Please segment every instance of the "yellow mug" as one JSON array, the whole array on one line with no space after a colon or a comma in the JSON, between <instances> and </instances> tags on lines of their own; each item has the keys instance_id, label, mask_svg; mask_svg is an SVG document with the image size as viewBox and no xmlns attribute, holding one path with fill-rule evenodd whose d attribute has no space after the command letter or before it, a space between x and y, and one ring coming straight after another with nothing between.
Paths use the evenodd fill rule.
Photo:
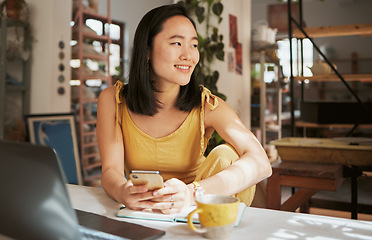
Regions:
<instances>
[{"instance_id":1,"label":"yellow mug","mask_svg":"<svg viewBox=\"0 0 372 240\"><path fill-rule=\"evenodd\" d=\"M190 229L198 233L202 233L204 237L212 239L225 239L229 237L234 227L235 221L237 216L239 205L239 199L235 197L224 195L207 194L196 197L196 202L197 208L193 211L189 213L188 218L188 225ZM201 227L197 228L193 222L193 214L198 214Z\"/></svg>"}]
</instances>

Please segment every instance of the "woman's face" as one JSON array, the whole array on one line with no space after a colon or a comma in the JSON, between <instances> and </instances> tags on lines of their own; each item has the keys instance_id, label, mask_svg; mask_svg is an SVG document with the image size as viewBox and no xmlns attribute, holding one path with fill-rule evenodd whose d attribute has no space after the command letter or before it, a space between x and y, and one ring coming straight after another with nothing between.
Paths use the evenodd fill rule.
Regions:
<instances>
[{"instance_id":1,"label":"woman's face","mask_svg":"<svg viewBox=\"0 0 372 240\"><path fill-rule=\"evenodd\" d=\"M191 75L194 71L195 67L199 60L198 42L196 30L189 19L183 16L175 16L166 20L163 24L163 30L155 36L150 56L153 72L153 78L157 83L158 87L164 84L171 83L183 86L189 83Z\"/></svg>"}]
</instances>

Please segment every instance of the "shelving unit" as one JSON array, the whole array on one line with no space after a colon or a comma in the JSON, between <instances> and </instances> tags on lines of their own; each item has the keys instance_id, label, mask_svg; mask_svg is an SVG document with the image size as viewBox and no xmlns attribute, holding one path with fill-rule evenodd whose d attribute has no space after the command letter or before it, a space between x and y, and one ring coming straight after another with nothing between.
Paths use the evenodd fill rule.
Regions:
<instances>
[{"instance_id":1,"label":"shelving unit","mask_svg":"<svg viewBox=\"0 0 372 240\"><path fill-rule=\"evenodd\" d=\"M308 38L313 43L314 47L324 59L326 63L330 66L334 73L325 75L318 75L310 77L298 76L293 76L293 71L291 71L290 81L292 87L295 81L302 81L306 80L312 82L342 82L345 87L345 91L349 91L353 97L360 105L364 104L360 98L350 86L354 82L368 83L372 82L372 73L366 73L360 74L355 72L348 74L340 74L338 70L333 65L321 51L313 41L312 38L333 37L351 36L358 35L363 36L372 35L372 23L364 24L354 24L335 26L328 26L316 27L302 28L302 0L299 1L300 17L299 23L292 17L290 7L288 13L288 17L290 24L288 24L289 28L289 37L291 42L292 37L299 38ZM370 129L369 124L365 124L355 123L354 125L350 124L322 124L303 122L305 121L296 122L294 118L294 107L292 104L291 109L291 122L292 136L295 136L295 127L303 127L306 133L306 127L319 128L347 128L351 129L348 135L352 133L357 128ZM303 84L302 85L301 101L304 101ZM291 99L293 99L293 88L291 88ZM292 23L296 24L296 28L292 29ZM291 44L290 55L292 57L292 46ZM291 6L291 1L288 1L288 6ZM291 58L291 63L293 62Z\"/></svg>"},{"instance_id":2,"label":"shelving unit","mask_svg":"<svg viewBox=\"0 0 372 240\"><path fill-rule=\"evenodd\" d=\"M302 0L298 0L299 8L299 23L293 18L291 10L292 1L288 0L288 33L290 45L290 54L291 74L290 78L291 84L291 98L293 103L294 89L293 90L294 81L298 79L302 81L306 79L310 81L327 82L342 81L346 91L350 92L352 96L356 101L355 109L360 108L367 117L366 119L370 120L371 113L371 109L367 108L366 103L362 102L357 93L351 88L349 84L356 81L365 82L372 82L372 73L362 74L358 74L354 72L351 74L341 74L333 65L330 61L314 42L312 38L331 37L337 37L357 35L372 35L372 24L358 24L335 26L304 28L302 26ZM307 38L312 42L314 47L324 60L331 68L334 74L314 76L310 78L306 77L293 77L293 71L292 48L292 37L303 38ZM358 177L360 177L363 171L369 171L371 167L365 166L360 166L356 164L352 165L348 164L343 166L343 170L342 174L344 179L350 177L351 181L350 189L350 202L341 202L350 208L352 219L358 219ZM295 122L294 115L294 105L292 104L291 109L291 118L292 136L295 136L295 126L301 126L304 130L304 137L306 137L306 128L327 128L332 129L349 128L350 130L346 137L352 136L351 133L357 128L372 129L372 124L361 124L361 119L355 120L354 124L347 124L341 123L335 124L330 121L326 124L322 124L303 121L299 121ZM337 196L329 202L331 202L331 210L335 205L336 200L336 204L340 200ZM302 84L301 102L304 101L304 89ZM296 25L297 29L292 29L292 24ZM338 102L343 104L344 109L347 104L343 102ZM338 112L344 112L343 108ZM347 118L344 115L341 119ZM336 122L334 117L332 122Z\"/></svg>"},{"instance_id":3,"label":"shelving unit","mask_svg":"<svg viewBox=\"0 0 372 240\"><path fill-rule=\"evenodd\" d=\"M259 108L259 126L252 126L252 129L263 146L266 146L267 142L267 133L272 132L276 133L276 139L280 139L282 136L282 90L278 81L279 77L279 64L273 62L268 59L266 55L265 50L259 50L255 52L257 57L252 57L251 64L259 64L260 69L259 80L259 104L254 103L252 106L252 113L254 109ZM275 74L275 88L267 88L267 85L265 81L265 77L266 67L267 63L274 65L273 70ZM276 111L267 113L268 108L267 103L267 98L271 95L274 99L271 101L275 103ZM270 127L266 126L270 123ZM253 95L255 92L253 88L253 90ZM253 115L251 119L254 119Z\"/></svg>"},{"instance_id":4,"label":"shelving unit","mask_svg":"<svg viewBox=\"0 0 372 240\"><path fill-rule=\"evenodd\" d=\"M78 50L77 55L73 55L71 59L78 59L80 62L77 75L80 82L79 87L79 96L73 108L76 112L79 124L79 141L81 161L84 183L90 185L90 182L100 180L101 174L101 162L99 157L98 146L96 136L96 118L95 111L99 93L103 86L107 87L112 85L110 70L110 46L112 42L110 35L110 27L112 23L110 10L111 4L110 0L106 0L107 4L107 15L98 14L88 10L83 5L82 0L80 0L78 9L74 18L74 27L77 23L77 36L72 35L77 39ZM99 21L102 27L102 35L98 35L88 31L84 31L83 27L88 19L93 19ZM85 64L88 59L100 65L100 71L92 71L88 73L84 71ZM84 51L84 44L93 42L98 42L101 46L101 51ZM90 80L95 80L96 84L87 84ZM87 95L87 92L92 93Z\"/></svg>"},{"instance_id":5,"label":"shelving unit","mask_svg":"<svg viewBox=\"0 0 372 240\"><path fill-rule=\"evenodd\" d=\"M22 108L19 114L20 118L19 120L23 122L23 115L29 114L30 110L30 90L31 54L31 50L29 49L29 55L26 60L21 58L21 56L16 56L12 64L16 64L17 70L21 72L21 80L17 79L17 83L7 83L6 81L10 63L11 63L7 58L7 47L8 39L7 32L8 28L13 27L21 28L24 30L30 28L29 23L23 22L19 22L15 23L14 19L7 18L6 14L1 15L1 22L0 41L1 45L0 52L0 139L6 138L5 134L6 116L6 100L7 96L12 92L16 92L20 93L22 100Z\"/></svg>"}]
</instances>

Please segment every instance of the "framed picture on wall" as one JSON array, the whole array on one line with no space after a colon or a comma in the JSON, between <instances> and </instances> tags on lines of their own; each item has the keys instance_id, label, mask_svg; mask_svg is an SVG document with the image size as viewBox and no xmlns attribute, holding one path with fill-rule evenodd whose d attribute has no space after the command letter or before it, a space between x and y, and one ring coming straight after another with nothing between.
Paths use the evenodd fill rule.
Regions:
<instances>
[{"instance_id":1,"label":"framed picture on wall","mask_svg":"<svg viewBox=\"0 0 372 240\"><path fill-rule=\"evenodd\" d=\"M47 115L26 115L26 123L30 140L31 143L50 146L56 151L59 160L61 164L68 183L73 184L82 184L82 178L77 137L75 125L75 119L73 114L51 114Z\"/></svg>"}]
</instances>

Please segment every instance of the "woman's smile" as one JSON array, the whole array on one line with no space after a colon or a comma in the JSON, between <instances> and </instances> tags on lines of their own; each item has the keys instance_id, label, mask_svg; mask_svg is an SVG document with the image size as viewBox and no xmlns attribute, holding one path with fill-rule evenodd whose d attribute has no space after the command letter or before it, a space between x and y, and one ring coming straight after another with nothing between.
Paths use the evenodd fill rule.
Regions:
<instances>
[{"instance_id":1,"label":"woman's smile","mask_svg":"<svg viewBox=\"0 0 372 240\"><path fill-rule=\"evenodd\" d=\"M183 70L190 70L191 67L190 66L182 65L175 65L176 68Z\"/></svg>"}]
</instances>

